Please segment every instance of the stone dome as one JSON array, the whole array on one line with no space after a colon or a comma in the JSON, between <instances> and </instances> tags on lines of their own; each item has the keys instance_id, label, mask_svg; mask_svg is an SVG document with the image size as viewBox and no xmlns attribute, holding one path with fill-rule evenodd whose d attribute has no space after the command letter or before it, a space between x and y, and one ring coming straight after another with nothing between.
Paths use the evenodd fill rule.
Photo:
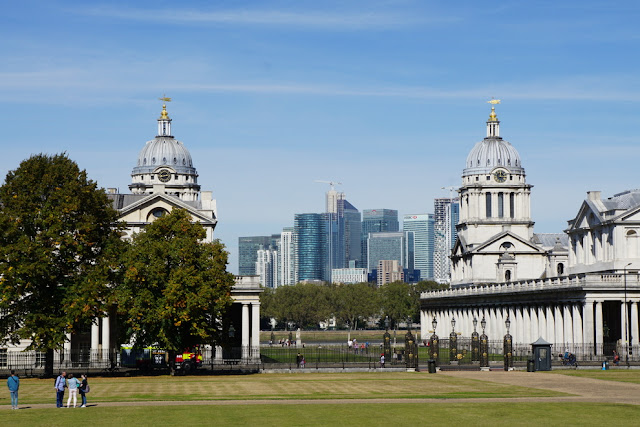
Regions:
<instances>
[{"instance_id":1,"label":"stone dome","mask_svg":"<svg viewBox=\"0 0 640 427\"><path fill-rule=\"evenodd\" d=\"M154 172L158 167L167 166L173 169L176 173L183 174L197 174L192 162L192 158L189 152L183 143L170 136L160 136L147 142L138 155L137 164L133 169L132 174L141 174Z\"/></svg>"},{"instance_id":2,"label":"stone dome","mask_svg":"<svg viewBox=\"0 0 640 427\"><path fill-rule=\"evenodd\" d=\"M490 173L495 167L502 167L516 174L524 174L524 169L522 166L520 157L516 149L508 142L498 137L489 137L477 143L470 152L467 157L465 168L463 171L463 176Z\"/></svg>"}]
</instances>

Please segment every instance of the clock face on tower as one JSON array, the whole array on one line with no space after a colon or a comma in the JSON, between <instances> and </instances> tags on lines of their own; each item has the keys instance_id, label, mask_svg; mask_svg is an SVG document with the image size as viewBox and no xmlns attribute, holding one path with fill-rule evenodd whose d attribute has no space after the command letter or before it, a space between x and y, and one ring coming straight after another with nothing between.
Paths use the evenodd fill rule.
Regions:
<instances>
[{"instance_id":1,"label":"clock face on tower","mask_svg":"<svg viewBox=\"0 0 640 427\"><path fill-rule=\"evenodd\" d=\"M502 183L506 181L507 179L507 172L503 170L498 170L493 173L494 180L499 183Z\"/></svg>"},{"instance_id":2,"label":"clock face on tower","mask_svg":"<svg viewBox=\"0 0 640 427\"><path fill-rule=\"evenodd\" d=\"M161 169L158 174L158 178L161 182L165 183L169 181L171 177L171 175L170 171L166 169Z\"/></svg>"}]
</instances>

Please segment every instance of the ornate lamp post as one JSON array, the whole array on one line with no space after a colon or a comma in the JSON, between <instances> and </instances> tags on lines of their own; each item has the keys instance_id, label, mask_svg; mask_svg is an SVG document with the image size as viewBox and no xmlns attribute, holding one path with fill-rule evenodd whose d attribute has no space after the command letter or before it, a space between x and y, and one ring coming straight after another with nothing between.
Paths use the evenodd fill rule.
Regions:
<instances>
[{"instance_id":1,"label":"ornate lamp post","mask_svg":"<svg viewBox=\"0 0 640 427\"><path fill-rule=\"evenodd\" d=\"M455 326L456 322L455 318L452 318L451 323L452 328L452 332L450 334L449 344L450 354L450 362L456 362L457 364L457 353L458 355L457 346L457 335L455 331Z\"/></svg>"},{"instance_id":2,"label":"ornate lamp post","mask_svg":"<svg viewBox=\"0 0 640 427\"><path fill-rule=\"evenodd\" d=\"M489 367L488 352L488 338L485 332L486 325L487 323L484 316L483 317L481 323L483 333L480 337L480 367Z\"/></svg>"},{"instance_id":3,"label":"ornate lamp post","mask_svg":"<svg viewBox=\"0 0 640 427\"><path fill-rule=\"evenodd\" d=\"M385 360L389 363L391 363L391 358L390 360L391 354L390 336L389 331L389 319L387 315L385 318L385 326L386 330L383 336L383 352Z\"/></svg>"},{"instance_id":4,"label":"ornate lamp post","mask_svg":"<svg viewBox=\"0 0 640 427\"><path fill-rule=\"evenodd\" d=\"M433 333L430 338L429 347L429 353L430 359L435 360L437 365L438 356L439 352L439 339L436 333L437 321L435 315L432 321Z\"/></svg>"},{"instance_id":5,"label":"ornate lamp post","mask_svg":"<svg viewBox=\"0 0 640 427\"><path fill-rule=\"evenodd\" d=\"M505 323L507 333L504 337L503 345L504 347L504 370L507 371L513 367L513 358L512 351L513 353L512 342L512 337L509 333L510 326L511 322L508 315Z\"/></svg>"},{"instance_id":6,"label":"ornate lamp post","mask_svg":"<svg viewBox=\"0 0 640 427\"><path fill-rule=\"evenodd\" d=\"M473 332L471 336L472 340L471 344L472 348L472 362L479 362L480 358L480 342L479 338L480 338L479 334L477 330L478 319L474 316L473 321Z\"/></svg>"},{"instance_id":7,"label":"ornate lamp post","mask_svg":"<svg viewBox=\"0 0 640 427\"><path fill-rule=\"evenodd\" d=\"M411 331L412 322L411 321L411 317L407 319L408 330L405 336L405 353L406 365L407 369L415 369L417 366L417 361L416 346L414 337Z\"/></svg>"}]
</instances>

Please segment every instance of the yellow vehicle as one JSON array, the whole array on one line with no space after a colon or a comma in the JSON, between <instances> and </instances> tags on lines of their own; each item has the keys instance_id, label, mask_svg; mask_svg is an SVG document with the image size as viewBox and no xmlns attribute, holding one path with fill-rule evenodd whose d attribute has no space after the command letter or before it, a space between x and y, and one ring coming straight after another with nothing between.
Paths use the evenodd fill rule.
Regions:
<instances>
[{"instance_id":1,"label":"yellow vehicle","mask_svg":"<svg viewBox=\"0 0 640 427\"><path fill-rule=\"evenodd\" d=\"M175 362L175 366L176 370L180 370L186 374L193 372L197 368L202 366L203 362L203 357L200 348L196 346L192 349L188 349L179 354L176 355Z\"/></svg>"}]
</instances>

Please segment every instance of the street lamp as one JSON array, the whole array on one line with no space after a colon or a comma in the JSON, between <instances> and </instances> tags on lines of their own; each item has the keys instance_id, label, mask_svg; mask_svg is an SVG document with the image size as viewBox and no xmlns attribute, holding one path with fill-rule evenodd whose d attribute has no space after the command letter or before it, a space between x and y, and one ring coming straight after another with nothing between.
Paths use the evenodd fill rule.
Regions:
<instances>
[{"instance_id":1,"label":"street lamp","mask_svg":"<svg viewBox=\"0 0 640 427\"><path fill-rule=\"evenodd\" d=\"M477 318L474 316L472 323L473 323L474 331L475 333L476 331L476 330L478 322Z\"/></svg>"},{"instance_id":2,"label":"street lamp","mask_svg":"<svg viewBox=\"0 0 640 427\"><path fill-rule=\"evenodd\" d=\"M451 323L453 333L454 331L455 333L455 326L456 322L455 318L452 318Z\"/></svg>"},{"instance_id":3,"label":"street lamp","mask_svg":"<svg viewBox=\"0 0 640 427\"><path fill-rule=\"evenodd\" d=\"M629 327L628 323L627 302L627 267L633 263L629 263L623 268L624 274L624 311L623 309L624 317L625 339L625 343L627 347L626 356L626 363L629 367L629 355L630 351L629 340Z\"/></svg>"},{"instance_id":4,"label":"street lamp","mask_svg":"<svg viewBox=\"0 0 640 427\"><path fill-rule=\"evenodd\" d=\"M408 330L410 333L412 325L412 321L410 317L408 318L407 319Z\"/></svg>"},{"instance_id":5,"label":"street lamp","mask_svg":"<svg viewBox=\"0 0 640 427\"><path fill-rule=\"evenodd\" d=\"M483 330L483 334L485 334L485 330L487 322L486 321L484 315L481 322L481 326Z\"/></svg>"},{"instance_id":6,"label":"street lamp","mask_svg":"<svg viewBox=\"0 0 640 427\"><path fill-rule=\"evenodd\" d=\"M385 318L385 327L387 331L389 328L389 318L387 315Z\"/></svg>"},{"instance_id":7,"label":"street lamp","mask_svg":"<svg viewBox=\"0 0 640 427\"><path fill-rule=\"evenodd\" d=\"M435 334L437 323L436 317L434 315L432 322L433 331Z\"/></svg>"},{"instance_id":8,"label":"street lamp","mask_svg":"<svg viewBox=\"0 0 640 427\"><path fill-rule=\"evenodd\" d=\"M509 334L509 330L511 322L509 318L509 316L507 316L507 320L506 318L505 323L507 334Z\"/></svg>"}]
</instances>

